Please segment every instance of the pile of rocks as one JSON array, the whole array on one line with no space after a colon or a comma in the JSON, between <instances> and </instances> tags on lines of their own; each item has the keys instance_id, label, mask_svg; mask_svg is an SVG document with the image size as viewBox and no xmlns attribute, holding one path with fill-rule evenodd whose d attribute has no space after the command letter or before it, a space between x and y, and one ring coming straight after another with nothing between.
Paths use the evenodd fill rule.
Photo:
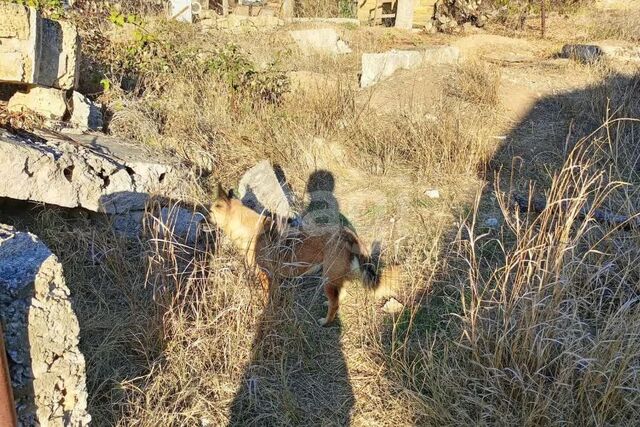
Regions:
<instances>
[{"instance_id":1,"label":"pile of rocks","mask_svg":"<svg viewBox=\"0 0 640 427\"><path fill-rule=\"evenodd\" d=\"M456 31L464 24L469 23L478 27L483 27L490 17L490 10L483 0L438 0L435 6L434 16L432 17L431 21L426 24L426 29L433 31Z\"/></svg>"},{"instance_id":2,"label":"pile of rocks","mask_svg":"<svg viewBox=\"0 0 640 427\"><path fill-rule=\"evenodd\" d=\"M58 21L44 18L36 9L8 2L0 2L0 83L3 87L3 92L13 94L8 101L7 108L10 112L32 111L44 116L46 120L62 122L64 126L83 131L89 129L102 129L102 108L74 90L78 81L80 50L80 40L76 27L65 21Z\"/></svg>"}]
</instances>

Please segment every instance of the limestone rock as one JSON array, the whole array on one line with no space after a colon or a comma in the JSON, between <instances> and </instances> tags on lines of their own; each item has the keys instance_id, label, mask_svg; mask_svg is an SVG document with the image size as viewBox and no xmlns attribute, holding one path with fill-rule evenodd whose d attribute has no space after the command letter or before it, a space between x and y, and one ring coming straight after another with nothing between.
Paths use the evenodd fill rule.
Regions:
<instances>
[{"instance_id":1,"label":"limestone rock","mask_svg":"<svg viewBox=\"0 0 640 427\"><path fill-rule=\"evenodd\" d=\"M362 56L362 70L360 82L360 86L364 88L372 85L390 76L396 71L400 69L409 69L418 68L422 63L423 56L421 52L417 51L406 51L393 50L383 53L364 53Z\"/></svg>"},{"instance_id":2,"label":"limestone rock","mask_svg":"<svg viewBox=\"0 0 640 427\"><path fill-rule=\"evenodd\" d=\"M440 198L440 194L438 189L429 189L425 191L425 195L430 198L433 199L435 199Z\"/></svg>"},{"instance_id":3,"label":"limestone rock","mask_svg":"<svg viewBox=\"0 0 640 427\"><path fill-rule=\"evenodd\" d=\"M321 53L334 55L351 53L351 49L338 35L334 29L315 29L311 30L298 30L289 32L302 52L306 55L317 53Z\"/></svg>"},{"instance_id":4,"label":"limestone rock","mask_svg":"<svg viewBox=\"0 0 640 427\"><path fill-rule=\"evenodd\" d=\"M102 130L103 124L103 119L100 105L94 103L83 95L75 91L74 90L72 97L72 111L69 123L80 131L93 130Z\"/></svg>"},{"instance_id":5,"label":"limestone rock","mask_svg":"<svg viewBox=\"0 0 640 427\"><path fill-rule=\"evenodd\" d=\"M0 81L7 82L38 85L66 89L72 88L76 85L78 77L80 49L80 40L75 26L65 21L59 21L43 18L36 9L8 2L0 2L0 59Z\"/></svg>"},{"instance_id":6,"label":"limestone rock","mask_svg":"<svg viewBox=\"0 0 640 427\"><path fill-rule=\"evenodd\" d=\"M69 299L70 293L64 281L62 267L57 258L36 236L30 233L16 231L12 227L0 224L0 317L5 327L5 341L19 422L22 426L84 426L89 424L91 418L87 411L87 394L85 382L85 360L78 348L79 338L79 325Z\"/></svg>"},{"instance_id":7,"label":"limestone rock","mask_svg":"<svg viewBox=\"0 0 640 427\"><path fill-rule=\"evenodd\" d=\"M292 214L292 205L293 197L292 193L284 181L284 177L278 175L268 160L265 160L260 162L246 172L242 177L239 184L239 196L244 204L259 213L271 213L279 216L283 218L289 218Z\"/></svg>"},{"instance_id":8,"label":"limestone rock","mask_svg":"<svg viewBox=\"0 0 640 427\"><path fill-rule=\"evenodd\" d=\"M382 309L385 313L394 314L401 312L404 308L404 305L394 298L390 298L384 305Z\"/></svg>"},{"instance_id":9,"label":"limestone rock","mask_svg":"<svg viewBox=\"0 0 640 427\"><path fill-rule=\"evenodd\" d=\"M69 208L80 207L93 211L116 214L134 210L143 210L150 194L158 194L179 199L188 174L181 171L178 163L153 154L143 147L100 135L75 135L71 137L59 134L49 134L31 138L17 136L0 129L0 181L0 197L47 203Z\"/></svg>"},{"instance_id":10,"label":"limestone rock","mask_svg":"<svg viewBox=\"0 0 640 427\"><path fill-rule=\"evenodd\" d=\"M423 50L411 50L409 51L393 50L382 53L364 53L362 56L362 70L360 82L361 87L368 87L390 76L398 70L403 69L413 69L428 65L456 64L460 58L460 53L457 47L449 46L442 46L440 47L434 47Z\"/></svg>"},{"instance_id":11,"label":"limestone rock","mask_svg":"<svg viewBox=\"0 0 640 427\"><path fill-rule=\"evenodd\" d=\"M12 112L19 112L27 110L35 112L42 115L48 119L62 120L67 110L67 105L64 92L58 89L34 86L29 88L26 92L16 92L10 99L7 106L8 110Z\"/></svg>"}]
</instances>

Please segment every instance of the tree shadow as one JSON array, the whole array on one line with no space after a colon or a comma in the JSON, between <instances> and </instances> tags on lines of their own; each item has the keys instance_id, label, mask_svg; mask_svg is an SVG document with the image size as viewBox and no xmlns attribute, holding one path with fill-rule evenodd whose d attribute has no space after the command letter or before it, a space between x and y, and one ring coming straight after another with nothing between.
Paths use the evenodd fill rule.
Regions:
<instances>
[{"instance_id":1,"label":"tree shadow","mask_svg":"<svg viewBox=\"0 0 640 427\"><path fill-rule=\"evenodd\" d=\"M513 126L480 174L486 183L478 202L474 227L476 235L486 234L483 242L475 243L484 268L495 268L501 264L503 255L514 242L507 227L504 223L496 192L506 196L509 211L535 215L545 206L544 201L552 183L552 176L560 171L579 141L586 140L586 144L595 144L594 139L627 138L626 147L608 147L604 149L620 150L617 155L622 156L627 178L637 187L630 194L640 197L640 156L638 124L615 122L616 118L629 117L638 120L640 116L640 75L614 73L597 83L584 88L546 96L538 100L524 116ZM457 241L466 239L464 231L453 229L444 234L440 257L445 260L443 266L429 280L429 286L417 295L410 308L389 321L384 333L388 355L392 353L395 341L417 349L425 345L425 338L434 339L435 346L440 342L433 337L448 336L456 340L460 333L453 318L464 315L460 300L467 298L466 290L450 283L452 275L461 274L460 283L465 283L467 266L453 247ZM413 353L406 357L410 360L425 359L424 366L429 365L428 373L404 384L421 385L413 390L418 398L428 403L428 411L415 413L416 425L433 425L457 418L441 399L446 385L434 383L433 379L438 376L437 366L469 362L441 360L446 354L440 347L429 352ZM525 390L512 402L504 402L505 407L520 408L532 406L537 398ZM493 419L481 401L476 401L459 414L483 416L483 423ZM557 414L550 412L542 419L571 424L585 421L573 419L569 413L566 419L559 419ZM597 164L609 175L609 168L620 167L612 157ZM389 377L396 381L404 375L392 372L396 369L389 360L387 368ZM474 205L468 205L464 210L469 214L474 213ZM543 202L527 204L529 197ZM611 119L609 127L601 127L607 119ZM612 211L609 219L620 213ZM517 423L528 422L524 418ZM515 409L512 416L517 417Z\"/></svg>"},{"instance_id":2,"label":"tree shadow","mask_svg":"<svg viewBox=\"0 0 640 427\"><path fill-rule=\"evenodd\" d=\"M229 426L261 425L349 425L355 401L341 342L342 327L338 318L330 327L320 327L315 321L324 315L326 308L319 303L323 281L319 275L293 279L280 279L275 281L259 321L251 352L251 357L245 368L242 381L230 406ZM309 195L310 203L301 215L300 226L318 232L329 227L343 227L338 203L333 193L335 182L330 171L315 171L309 178L306 189Z\"/></svg>"}]
</instances>

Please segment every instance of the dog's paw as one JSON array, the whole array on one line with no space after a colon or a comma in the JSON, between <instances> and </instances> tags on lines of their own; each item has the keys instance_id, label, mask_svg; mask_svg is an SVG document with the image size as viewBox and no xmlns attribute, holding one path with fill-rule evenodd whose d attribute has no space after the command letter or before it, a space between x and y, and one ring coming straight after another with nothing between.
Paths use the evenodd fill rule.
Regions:
<instances>
[{"instance_id":1,"label":"dog's paw","mask_svg":"<svg viewBox=\"0 0 640 427\"><path fill-rule=\"evenodd\" d=\"M327 319L325 318L321 318L317 320L317 322L319 326L323 326L323 327L327 325Z\"/></svg>"}]
</instances>

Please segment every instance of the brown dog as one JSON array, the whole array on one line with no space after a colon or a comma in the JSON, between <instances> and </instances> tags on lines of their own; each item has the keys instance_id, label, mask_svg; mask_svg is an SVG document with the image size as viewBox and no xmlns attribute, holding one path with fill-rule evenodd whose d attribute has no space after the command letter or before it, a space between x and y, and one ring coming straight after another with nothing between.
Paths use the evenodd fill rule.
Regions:
<instances>
[{"instance_id":1,"label":"brown dog","mask_svg":"<svg viewBox=\"0 0 640 427\"><path fill-rule=\"evenodd\" d=\"M319 325L328 325L334 320L339 307L340 292L344 282L359 276L366 287L376 291L382 288L382 277L355 233L343 227L326 227L325 231L309 233L301 229L286 226L279 230L273 218L261 215L243 205L241 201L233 198L231 192L226 193L219 184L217 198L210 209L212 220L245 256L247 265L254 269L267 296L273 280L280 278L292 278L314 273L321 273L324 285L324 291L328 299L328 309L326 317L318 320Z\"/></svg>"}]
</instances>

